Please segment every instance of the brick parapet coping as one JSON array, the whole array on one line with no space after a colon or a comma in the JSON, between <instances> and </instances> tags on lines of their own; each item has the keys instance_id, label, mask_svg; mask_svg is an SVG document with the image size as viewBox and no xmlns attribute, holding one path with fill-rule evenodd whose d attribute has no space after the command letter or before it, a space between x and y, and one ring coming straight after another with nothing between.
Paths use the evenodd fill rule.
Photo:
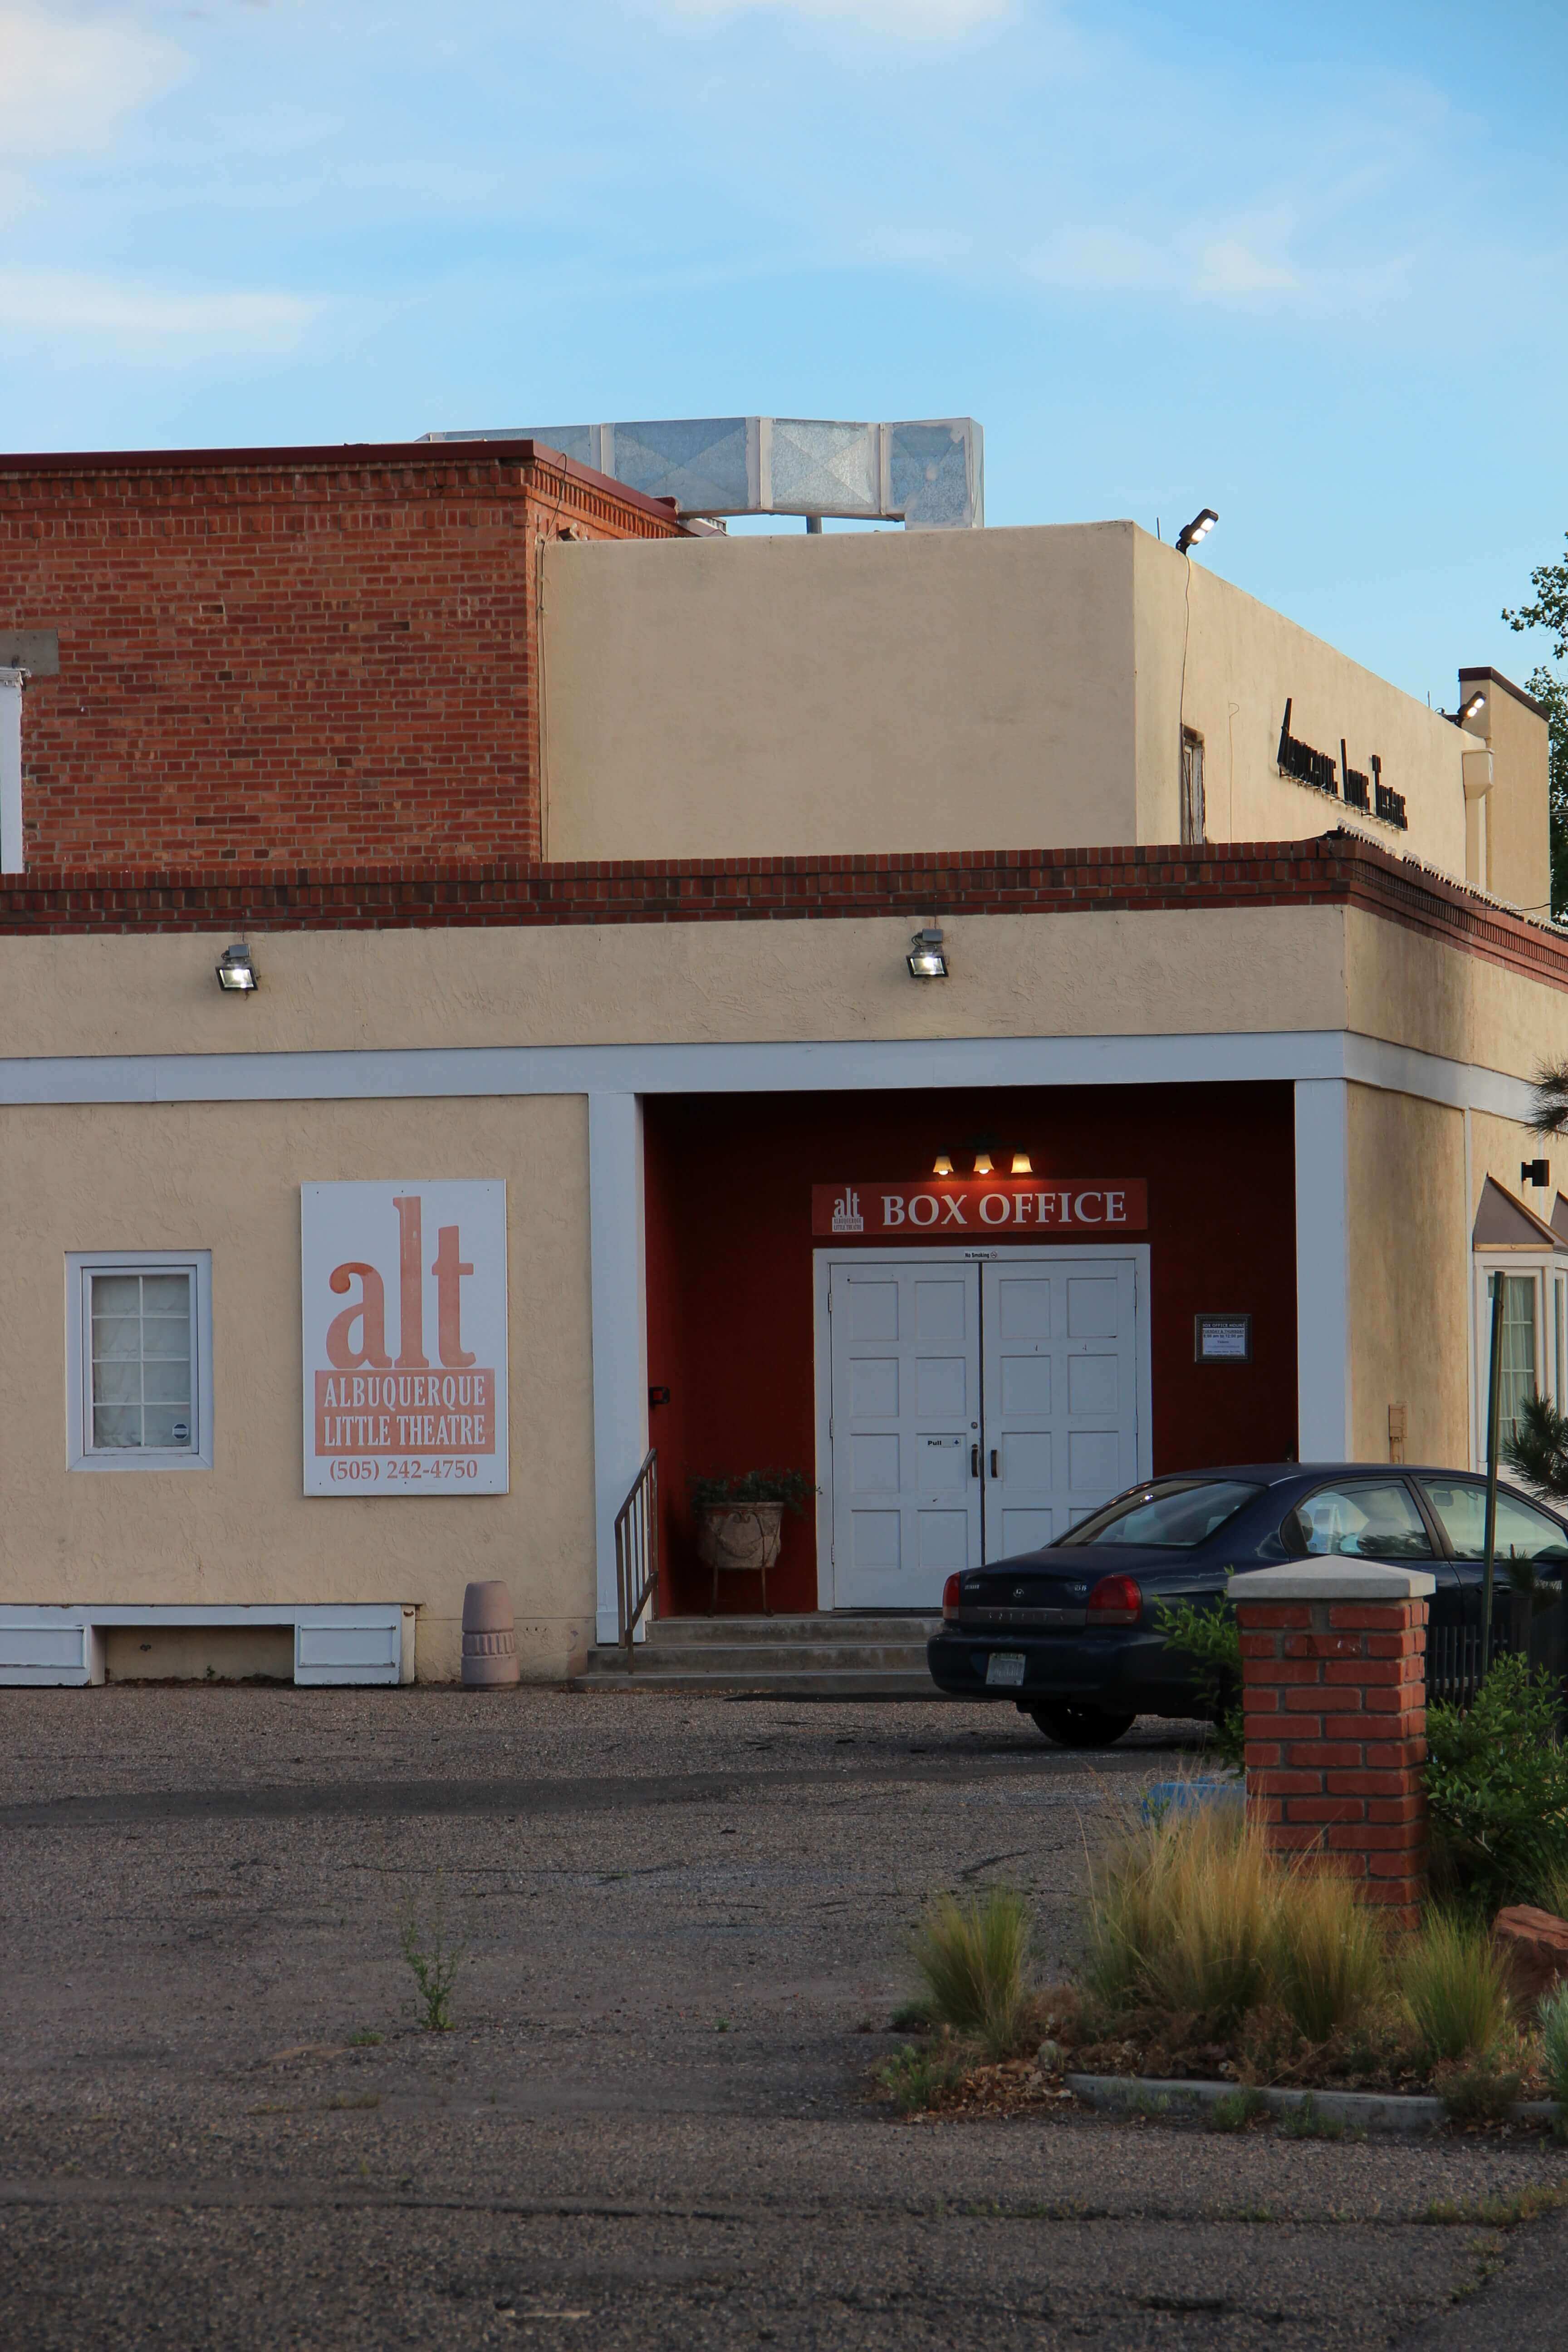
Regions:
<instances>
[{"instance_id":1,"label":"brick parapet coping","mask_svg":"<svg viewBox=\"0 0 1568 2352\"><path fill-rule=\"evenodd\" d=\"M1340 832L1304 841L1190 847L1141 846L558 864L407 862L372 867L36 870L0 886L0 937L107 933L512 927L895 917L918 922L967 916L1352 906L1555 987L1568 988L1568 938L1525 920L1449 879L1402 861L1358 835Z\"/></svg>"},{"instance_id":2,"label":"brick parapet coping","mask_svg":"<svg viewBox=\"0 0 1568 2352\"><path fill-rule=\"evenodd\" d=\"M1321 1854L1358 1881L1358 1891L1404 1926L1415 1926L1427 1889L1426 1810L1423 1773L1426 1752L1425 1661L1427 1601L1238 1601L1248 1807L1276 1851Z\"/></svg>"}]
</instances>

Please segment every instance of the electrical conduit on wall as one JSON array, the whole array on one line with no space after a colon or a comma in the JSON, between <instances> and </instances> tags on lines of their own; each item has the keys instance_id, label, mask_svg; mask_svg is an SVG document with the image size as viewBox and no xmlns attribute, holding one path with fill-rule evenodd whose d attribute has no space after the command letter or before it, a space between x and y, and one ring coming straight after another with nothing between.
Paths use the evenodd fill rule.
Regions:
<instances>
[{"instance_id":1,"label":"electrical conduit on wall","mask_svg":"<svg viewBox=\"0 0 1568 2352\"><path fill-rule=\"evenodd\" d=\"M21 719L23 685L27 673L19 668L0 667L0 873L20 873L24 866L22 809Z\"/></svg>"}]
</instances>

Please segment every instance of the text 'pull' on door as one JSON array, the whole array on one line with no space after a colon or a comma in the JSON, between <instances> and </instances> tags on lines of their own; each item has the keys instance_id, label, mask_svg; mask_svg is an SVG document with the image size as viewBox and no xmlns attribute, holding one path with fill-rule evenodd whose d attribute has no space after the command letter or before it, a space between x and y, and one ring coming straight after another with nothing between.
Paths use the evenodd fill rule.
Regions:
<instances>
[{"instance_id":1,"label":"text 'pull' on door","mask_svg":"<svg viewBox=\"0 0 1568 2352\"><path fill-rule=\"evenodd\" d=\"M834 1602L839 1608L936 1608L947 1575L981 1561L980 1398L980 1269L969 1264L833 1266L830 1276Z\"/></svg>"},{"instance_id":2,"label":"text 'pull' on door","mask_svg":"<svg viewBox=\"0 0 1568 2352\"><path fill-rule=\"evenodd\" d=\"M1131 1263L1076 1258L1047 1264L995 1262L984 1266L984 1559L1003 1559L1060 1539L1070 1528L1138 1477L1136 1278Z\"/></svg>"}]
</instances>

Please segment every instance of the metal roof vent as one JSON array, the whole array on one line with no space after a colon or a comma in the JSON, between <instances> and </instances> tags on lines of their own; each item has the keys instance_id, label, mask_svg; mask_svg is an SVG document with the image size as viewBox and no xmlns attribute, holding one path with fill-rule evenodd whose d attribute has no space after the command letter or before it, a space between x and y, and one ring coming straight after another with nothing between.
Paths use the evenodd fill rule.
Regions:
<instances>
[{"instance_id":1,"label":"metal roof vent","mask_svg":"<svg viewBox=\"0 0 1568 2352\"><path fill-rule=\"evenodd\" d=\"M433 444L531 438L651 498L672 499L683 515L713 517L773 514L903 522L908 529L962 529L984 526L983 428L970 418L870 424L754 416L430 433L422 437Z\"/></svg>"}]
</instances>

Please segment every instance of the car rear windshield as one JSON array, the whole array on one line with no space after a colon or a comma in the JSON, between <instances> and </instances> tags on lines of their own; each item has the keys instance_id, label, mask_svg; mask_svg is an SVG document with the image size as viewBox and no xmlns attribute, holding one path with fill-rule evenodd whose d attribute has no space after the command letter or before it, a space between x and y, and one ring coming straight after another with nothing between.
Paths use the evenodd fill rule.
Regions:
<instances>
[{"instance_id":1,"label":"car rear windshield","mask_svg":"<svg viewBox=\"0 0 1568 2352\"><path fill-rule=\"evenodd\" d=\"M1233 1480L1166 1480L1122 1496L1063 1537L1063 1546L1098 1545L1190 1549L1205 1541L1264 1490L1255 1485Z\"/></svg>"}]
</instances>

